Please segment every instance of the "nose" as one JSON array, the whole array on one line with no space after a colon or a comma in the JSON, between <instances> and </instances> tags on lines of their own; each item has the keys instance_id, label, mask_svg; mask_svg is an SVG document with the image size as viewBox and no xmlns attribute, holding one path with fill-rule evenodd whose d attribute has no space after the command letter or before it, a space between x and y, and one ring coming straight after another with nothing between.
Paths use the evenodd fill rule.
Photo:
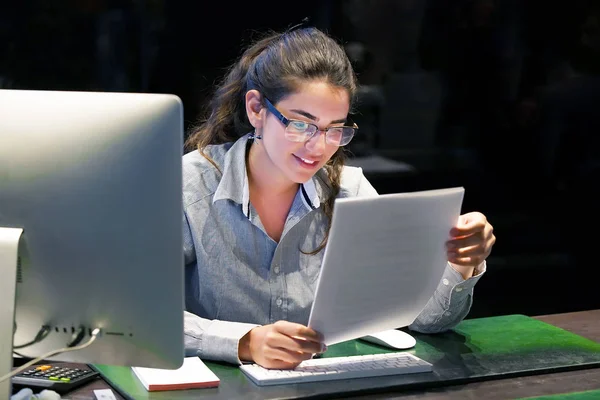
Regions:
<instances>
[{"instance_id":1,"label":"nose","mask_svg":"<svg viewBox=\"0 0 600 400\"><path fill-rule=\"evenodd\" d=\"M319 130L305 143L305 147L313 154L317 155L321 155L324 153L326 145L326 136L324 130Z\"/></svg>"}]
</instances>

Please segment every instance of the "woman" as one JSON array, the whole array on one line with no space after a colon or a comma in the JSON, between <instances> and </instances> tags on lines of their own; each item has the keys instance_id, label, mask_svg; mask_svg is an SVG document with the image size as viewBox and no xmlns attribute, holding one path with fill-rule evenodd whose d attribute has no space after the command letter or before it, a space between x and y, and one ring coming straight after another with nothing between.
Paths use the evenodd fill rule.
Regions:
<instances>
[{"instance_id":1,"label":"woman","mask_svg":"<svg viewBox=\"0 0 600 400\"><path fill-rule=\"evenodd\" d=\"M185 328L186 354L234 363L253 361L267 368L291 368L325 349L320 334L306 327L336 198L377 195L359 168L345 167L343 148L352 138L357 128L348 118L356 92L357 81L351 65L343 49L331 38L315 28L304 28L268 36L251 45L233 66L217 89L210 105L210 115L189 138L187 144L195 149L184 156L184 243L186 278L186 305ZM466 316L471 306L473 287L485 269L485 261L495 241L492 227L480 212L461 215L458 225L449 233L447 268L436 292L410 328L423 332L439 332L452 328Z\"/></svg>"}]
</instances>

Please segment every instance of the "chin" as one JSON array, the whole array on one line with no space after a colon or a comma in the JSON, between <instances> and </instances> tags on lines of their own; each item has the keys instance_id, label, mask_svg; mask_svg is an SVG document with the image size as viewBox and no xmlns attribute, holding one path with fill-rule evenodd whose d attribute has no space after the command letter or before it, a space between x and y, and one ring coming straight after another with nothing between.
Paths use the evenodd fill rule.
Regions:
<instances>
[{"instance_id":1,"label":"chin","mask_svg":"<svg viewBox=\"0 0 600 400\"><path fill-rule=\"evenodd\" d=\"M316 168L312 169L306 169L304 170L300 167L293 163L293 164L288 166L286 173L287 178L291 180L292 182L300 184L304 183L311 179L319 170L321 167Z\"/></svg>"},{"instance_id":2,"label":"chin","mask_svg":"<svg viewBox=\"0 0 600 400\"><path fill-rule=\"evenodd\" d=\"M307 175L304 177L302 177L298 175L292 178L293 183L302 184L306 182L313 177L311 176L313 175Z\"/></svg>"},{"instance_id":3,"label":"chin","mask_svg":"<svg viewBox=\"0 0 600 400\"><path fill-rule=\"evenodd\" d=\"M289 173L288 178L295 183L299 184L303 184L304 183L311 179L314 175L315 174L307 173L301 173L295 172L297 173L290 174Z\"/></svg>"}]
</instances>

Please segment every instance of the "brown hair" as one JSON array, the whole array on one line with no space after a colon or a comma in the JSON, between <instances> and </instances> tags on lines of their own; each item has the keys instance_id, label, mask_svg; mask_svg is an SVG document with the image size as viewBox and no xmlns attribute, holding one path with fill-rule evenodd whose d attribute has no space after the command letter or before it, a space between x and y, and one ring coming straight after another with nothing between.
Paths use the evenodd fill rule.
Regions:
<instances>
[{"instance_id":1,"label":"brown hair","mask_svg":"<svg viewBox=\"0 0 600 400\"><path fill-rule=\"evenodd\" d=\"M275 105L287 96L297 91L301 84L308 81L323 81L335 87L345 89L349 95L351 110L355 101L357 86L356 75L344 50L334 39L313 27L290 30L283 33L270 33L256 41L245 50L237 62L232 65L223 80L217 87L207 110L208 116L192 133L186 141L186 148L190 150L197 149L210 161L204 151L208 145L232 142L254 129L248 120L245 107L245 95L247 91L255 89ZM340 189L341 174L345 157L343 147L340 147L324 167L328 175L330 188L327 198L322 205L323 211L328 218L330 227L335 199ZM320 246L310 254L315 254L325 246L329 232L329 226L326 235Z\"/></svg>"}]
</instances>

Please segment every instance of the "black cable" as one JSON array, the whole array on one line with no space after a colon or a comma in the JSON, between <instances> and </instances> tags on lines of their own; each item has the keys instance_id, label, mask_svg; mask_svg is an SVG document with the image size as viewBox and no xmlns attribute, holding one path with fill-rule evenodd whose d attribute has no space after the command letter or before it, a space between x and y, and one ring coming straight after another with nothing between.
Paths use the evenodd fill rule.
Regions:
<instances>
[{"instance_id":1,"label":"black cable","mask_svg":"<svg viewBox=\"0 0 600 400\"><path fill-rule=\"evenodd\" d=\"M51 331L51 326L43 325L36 335L34 339L27 343L20 345L13 346L13 356L15 355L24 359L28 359L30 358L14 350L24 348L40 342L48 336ZM77 331L72 334L71 339L66 346L67 348L71 348L78 345L82 341L85 336L86 330L84 326L80 326ZM13 336L16 331L17 327L16 321L14 324Z\"/></svg>"},{"instance_id":2,"label":"black cable","mask_svg":"<svg viewBox=\"0 0 600 400\"><path fill-rule=\"evenodd\" d=\"M68 342L66 347L73 347L79 344L83 339L85 335L86 331L85 327L84 326L80 326L76 332L74 332L72 336L70 341Z\"/></svg>"},{"instance_id":3,"label":"black cable","mask_svg":"<svg viewBox=\"0 0 600 400\"><path fill-rule=\"evenodd\" d=\"M21 349L32 345L41 341L46 338L51 331L51 327L46 325L43 325L33 340L27 343L19 345L13 345L13 349ZM14 325L14 329L16 332L16 322Z\"/></svg>"},{"instance_id":4,"label":"black cable","mask_svg":"<svg viewBox=\"0 0 600 400\"><path fill-rule=\"evenodd\" d=\"M51 351L28 362L24 364L19 367L12 370L7 374L0 377L0 383L14 376L36 363L62 353L80 350L85 348L89 346L100 336L102 332L100 328L96 328L91 332L91 336L89 340L81 345L70 347L66 347Z\"/></svg>"},{"instance_id":5,"label":"black cable","mask_svg":"<svg viewBox=\"0 0 600 400\"><path fill-rule=\"evenodd\" d=\"M15 355L24 359L30 359L30 357L25 356L22 354L18 352L14 351L13 350L13 355Z\"/></svg>"}]
</instances>

